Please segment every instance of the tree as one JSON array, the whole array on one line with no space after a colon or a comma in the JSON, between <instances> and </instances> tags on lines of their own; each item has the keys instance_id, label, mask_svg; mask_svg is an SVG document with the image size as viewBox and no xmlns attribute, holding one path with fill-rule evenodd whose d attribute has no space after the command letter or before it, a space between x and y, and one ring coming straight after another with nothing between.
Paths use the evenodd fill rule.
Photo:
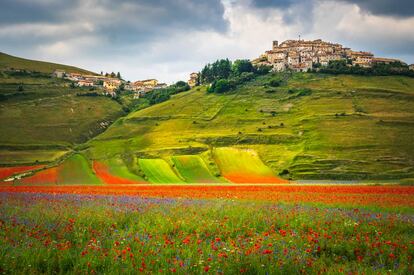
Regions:
<instances>
[{"instance_id":1,"label":"tree","mask_svg":"<svg viewBox=\"0 0 414 275\"><path fill-rule=\"evenodd\" d=\"M113 78L117 77L115 76L117 75L113 72L111 72L110 76Z\"/></svg>"},{"instance_id":2,"label":"tree","mask_svg":"<svg viewBox=\"0 0 414 275\"><path fill-rule=\"evenodd\" d=\"M254 70L254 68L252 64L249 60L245 59L243 60L237 60L233 63L232 68L232 73L235 75L239 75L243 73L244 72L253 72Z\"/></svg>"},{"instance_id":3,"label":"tree","mask_svg":"<svg viewBox=\"0 0 414 275\"><path fill-rule=\"evenodd\" d=\"M117 76L115 76L119 79L121 79L121 75L120 72L117 72Z\"/></svg>"},{"instance_id":4,"label":"tree","mask_svg":"<svg viewBox=\"0 0 414 275\"><path fill-rule=\"evenodd\" d=\"M222 60L218 60L211 64L207 64L202 70L200 74L200 79L201 83L206 84L211 83L214 81L221 79L226 79L230 76L231 72L231 62L227 59L220 59Z\"/></svg>"}]
</instances>

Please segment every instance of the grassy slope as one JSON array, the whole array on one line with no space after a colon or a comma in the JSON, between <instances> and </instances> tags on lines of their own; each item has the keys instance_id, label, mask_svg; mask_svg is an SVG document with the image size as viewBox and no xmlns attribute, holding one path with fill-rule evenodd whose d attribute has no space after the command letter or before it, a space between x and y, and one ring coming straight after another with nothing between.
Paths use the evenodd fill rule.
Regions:
<instances>
[{"instance_id":1,"label":"grassy slope","mask_svg":"<svg viewBox=\"0 0 414 275\"><path fill-rule=\"evenodd\" d=\"M92 158L108 158L126 151L142 158L166 157L211 152L211 147L235 147L252 149L259 153L260 158L277 173L287 168L295 179L352 179L375 178L383 179L412 177L414 173L414 79L405 77L383 77L333 76L309 74L294 74L283 87L273 88L264 86L273 78L278 79L283 76L276 74L262 77L239 88L235 91L224 95L206 94L205 88L199 87L187 92L174 96L171 100L131 114L119 120L107 131L90 142L88 152ZM312 89L312 94L307 96L299 96L297 92L289 93L288 89L308 87Z\"/></svg>"},{"instance_id":2,"label":"grassy slope","mask_svg":"<svg viewBox=\"0 0 414 275\"><path fill-rule=\"evenodd\" d=\"M177 176L166 161L162 159L139 159L139 164L142 170L145 174L150 182L155 183L184 183L184 181Z\"/></svg>"},{"instance_id":3,"label":"grassy slope","mask_svg":"<svg viewBox=\"0 0 414 275\"><path fill-rule=\"evenodd\" d=\"M75 154L68 159L60 166L59 175L59 179L58 184L101 184L100 180L96 176L93 172L89 163L87 159L83 156L79 154Z\"/></svg>"},{"instance_id":4,"label":"grassy slope","mask_svg":"<svg viewBox=\"0 0 414 275\"><path fill-rule=\"evenodd\" d=\"M223 176L232 182L239 183L275 183L279 182L274 173L270 168L263 163L255 151L251 150L243 150L229 147L215 148L213 154Z\"/></svg>"},{"instance_id":5,"label":"grassy slope","mask_svg":"<svg viewBox=\"0 0 414 275\"><path fill-rule=\"evenodd\" d=\"M69 185L92 184L101 184L101 181L97 178L92 169L89 162L83 155L79 154L74 154L58 166L46 169L26 178L23 178L20 183L25 184L50 184Z\"/></svg>"},{"instance_id":6,"label":"grassy slope","mask_svg":"<svg viewBox=\"0 0 414 275\"><path fill-rule=\"evenodd\" d=\"M143 178L137 175L130 171L130 169L135 167L129 167L122 158L117 157L113 157L104 161L94 161L94 167L95 171L100 178L105 182L109 184L114 184L121 183L125 184L138 183L144 183L145 181Z\"/></svg>"},{"instance_id":7,"label":"grassy slope","mask_svg":"<svg viewBox=\"0 0 414 275\"><path fill-rule=\"evenodd\" d=\"M26 59L13 56L0 52L0 70L3 69L9 68L33 71L45 73L51 73L57 69L65 70L67 72L79 73L88 74L95 74L89 71L72 66L65 65L47 62Z\"/></svg>"},{"instance_id":8,"label":"grassy slope","mask_svg":"<svg viewBox=\"0 0 414 275\"><path fill-rule=\"evenodd\" d=\"M173 156L172 159L175 168L179 173L187 182L192 183L218 183L222 182L212 175L209 169L201 157L193 155L183 155L181 156Z\"/></svg>"},{"instance_id":9,"label":"grassy slope","mask_svg":"<svg viewBox=\"0 0 414 275\"><path fill-rule=\"evenodd\" d=\"M28 68L32 67L39 71L47 71L49 67L40 62L26 60L0 55L0 160L0 164L17 165L51 161L61 156L75 145L86 141L104 130L100 123L115 120L123 114L122 106L113 100L106 97L80 97L75 95L79 93L85 93L89 90L79 88L73 89L69 88L69 82L61 79L52 78L46 75L15 74L1 70L3 64L22 64ZM18 85L23 85L23 91L18 91ZM74 71L87 72L76 67ZM64 69L64 65L59 65Z\"/></svg>"}]
</instances>

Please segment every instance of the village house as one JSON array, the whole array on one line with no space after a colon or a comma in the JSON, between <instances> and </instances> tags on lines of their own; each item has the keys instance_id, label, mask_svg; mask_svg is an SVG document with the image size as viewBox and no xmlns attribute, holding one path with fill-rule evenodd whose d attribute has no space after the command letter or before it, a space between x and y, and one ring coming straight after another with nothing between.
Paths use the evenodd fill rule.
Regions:
<instances>
[{"instance_id":1,"label":"village house","mask_svg":"<svg viewBox=\"0 0 414 275\"><path fill-rule=\"evenodd\" d=\"M103 87L104 89L109 91L113 91L119 88L119 87L121 83L121 81L117 81L114 79L108 79L103 82Z\"/></svg>"},{"instance_id":2,"label":"village house","mask_svg":"<svg viewBox=\"0 0 414 275\"><path fill-rule=\"evenodd\" d=\"M57 69L53 72L52 76L58 78L64 78L65 74L65 71L63 70Z\"/></svg>"},{"instance_id":3,"label":"village house","mask_svg":"<svg viewBox=\"0 0 414 275\"><path fill-rule=\"evenodd\" d=\"M81 87L92 87L94 86L94 82L90 80L79 80L77 83L78 86Z\"/></svg>"},{"instance_id":4,"label":"village house","mask_svg":"<svg viewBox=\"0 0 414 275\"><path fill-rule=\"evenodd\" d=\"M82 74L78 73L71 73L65 77L68 78L66 79L73 81L78 81L83 79L83 78Z\"/></svg>"},{"instance_id":5,"label":"village house","mask_svg":"<svg viewBox=\"0 0 414 275\"><path fill-rule=\"evenodd\" d=\"M166 88L169 86L165 83L159 83L152 89L156 89L155 90L157 89L161 89Z\"/></svg>"},{"instance_id":6,"label":"village house","mask_svg":"<svg viewBox=\"0 0 414 275\"><path fill-rule=\"evenodd\" d=\"M359 52L355 52L351 51L349 54L350 59L352 59L352 65L356 66L357 65L358 65L362 67L371 67L372 63L372 60L374 56L373 54L369 52L365 52L361 51Z\"/></svg>"},{"instance_id":7,"label":"village house","mask_svg":"<svg viewBox=\"0 0 414 275\"><path fill-rule=\"evenodd\" d=\"M410 64L409 66L409 70L413 70L414 72L414 64Z\"/></svg>"},{"instance_id":8,"label":"village house","mask_svg":"<svg viewBox=\"0 0 414 275\"><path fill-rule=\"evenodd\" d=\"M155 79L148 79L146 80L142 80L142 83L144 87L150 88L154 88L158 83L159 82Z\"/></svg>"},{"instance_id":9,"label":"village house","mask_svg":"<svg viewBox=\"0 0 414 275\"><path fill-rule=\"evenodd\" d=\"M158 80L154 79L145 79L147 80L142 80L136 81L132 83L128 83L125 87L126 91L127 90L135 92L133 98L136 99L145 96L145 95L153 90L159 89L168 87L167 86L167 84L163 83L159 83Z\"/></svg>"},{"instance_id":10,"label":"village house","mask_svg":"<svg viewBox=\"0 0 414 275\"><path fill-rule=\"evenodd\" d=\"M143 89L142 90L136 91L133 96L133 99L137 99L145 96L147 92Z\"/></svg>"},{"instance_id":11,"label":"village house","mask_svg":"<svg viewBox=\"0 0 414 275\"><path fill-rule=\"evenodd\" d=\"M389 64L393 63L398 62L402 64L406 64L400 60L396 59L388 58L384 58L374 57L372 60L372 64L378 64L380 63L385 64Z\"/></svg>"},{"instance_id":12,"label":"village house","mask_svg":"<svg viewBox=\"0 0 414 275\"><path fill-rule=\"evenodd\" d=\"M199 74L195 72L194 72L190 74L190 78L187 82L188 84L191 88L197 85L198 84L198 80Z\"/></svg>"}]
</instances>

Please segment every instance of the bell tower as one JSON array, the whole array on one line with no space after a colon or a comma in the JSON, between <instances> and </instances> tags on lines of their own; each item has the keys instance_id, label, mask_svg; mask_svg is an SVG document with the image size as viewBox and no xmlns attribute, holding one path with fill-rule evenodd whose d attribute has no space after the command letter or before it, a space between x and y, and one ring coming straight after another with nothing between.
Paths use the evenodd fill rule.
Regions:
<instances>
[{"instance_id":1,"label":"bell tower","mask_svg":"<svg viewBox=\"0 0 414 275\"><path fill-rule=\"evenodd\" d=\"M273 50L277 48L278 48L278 41L276 40L274 41L273 42Z\"/></svg>"}]
</instances>

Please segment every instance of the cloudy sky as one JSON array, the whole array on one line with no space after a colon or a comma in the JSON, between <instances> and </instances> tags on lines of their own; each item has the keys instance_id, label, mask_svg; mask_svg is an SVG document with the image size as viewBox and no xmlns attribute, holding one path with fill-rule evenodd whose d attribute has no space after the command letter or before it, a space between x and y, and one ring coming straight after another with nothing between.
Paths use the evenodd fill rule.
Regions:
<instances>
[{"instance_id":1,"label":"cloudy sky","mask_svg":"<svg viewBox=\"0 0 414 275\"><path fill-rule=\"evenodd\" d=\"M136 80L146 78L157 78L168 83L181 79L186 80L190 72L200 70L205 63L221 58L254 58L271 47L271 40L297 39L300 34L303 39L321 39L341 43L356 50L368 50L379 56L400 58L408 63L414 63L414 0L115 0L0 0L0 51L22 57L63 63L77 66L95 71L121 72L122 76L128 80Z\"/></svg>"}]
</instances>

